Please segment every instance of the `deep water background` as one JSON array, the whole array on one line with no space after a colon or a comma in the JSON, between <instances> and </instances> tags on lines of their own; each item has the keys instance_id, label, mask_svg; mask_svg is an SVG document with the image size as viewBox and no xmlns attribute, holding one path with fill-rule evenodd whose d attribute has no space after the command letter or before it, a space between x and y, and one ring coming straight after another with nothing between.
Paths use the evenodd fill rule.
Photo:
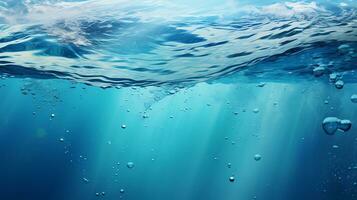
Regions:
<instances>
[{"instance_id":1,"label":"deep water background","mask_svg":"<svg viewBox=\"0 0 357 200\"><path fill-rule=\"evenodd\" d=\"M121 197L125 199L329 199L356 199L356 152L355 147L357 140L355 128L346 133L338 133L333 136L326 135L321 128L321 122L327 116L335 116L353 120L357 118L356 106L350 100L351 93L355 92L356 84L346 84L344 89L338 90L333 86L322 81L280 82L269 82L263 87L257 87L257 83L230 83L232 80L222 80L212 83L201 83L191 87L179 89L175 92L156 87L140 88L103 89L57 80L8 79L0 81L1 103L0 130L1 136L0 145L1 199L117 199ZM126 162L134 162L135 167L131 169L126 167ZM259 161L254 160L254 154L260 154L263 158ZM232 183L227 180L232 174L237 180ZM97 192L105 192L105 196L95 196ZM256 108L260 109L258 113L252 112ZM122 123L126 125L126 129L121 128ZM119 189L124 189L125 193L121 194ZM231 168L227 167L228 162L232 164ZM340 148L332 148L336 144ZM56 117L51 118L52 112Z\"/></svg>"},{"instance_id":2,"label":"deep water background","mask_svg":"<svg viewBox=\"0 0 357 200\"><path fill-rule=\"evenodd\" d=\"M211 0L207 1L117 0L0 0L0 200L89 200L93 199L164 200L302 200L357 200L357 124L357 104L351 101L351 96L357 93L357 10L355 1L259 1ZM348 131L327 135L322 128L322 122L327 116L350 120L353 127ZM343 88L337 88L342 80Z\"/></svg>"}]
</instances>

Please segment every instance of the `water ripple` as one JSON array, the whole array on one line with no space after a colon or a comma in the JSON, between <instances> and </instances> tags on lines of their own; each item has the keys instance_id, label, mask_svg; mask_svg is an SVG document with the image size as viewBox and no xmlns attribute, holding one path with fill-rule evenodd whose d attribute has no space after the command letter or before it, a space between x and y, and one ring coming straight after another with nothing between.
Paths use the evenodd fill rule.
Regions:
<instances>
[{"instance_id":1,"label":"water ripple","mask_svg":"<svg viewBox=\"0 0 357 200\"><path fill-rule=\"evenodd\" d=\"M252 77L259 76L267 78L274 78L292 74L298 76L311 75L307 61L314 63L328 63L334 57L334 64L330 67L331 71L347 72L356 68L357 25L356 8L307 3L295 3L275 4L258 7L248 7L228 13L222 13L217 11L207 12L203 15L198 15L196 10L178 7L172 13L168 12L176 5L162 5L162 1L138 4L134 1L119 5L108 0L100 1L91 0L76 2L57 2L51 7L44 3L30 3L23 7L18 8L8 3L0 9L0 72L18 76L24 76L40 78L62 78L93 85L107 87L119 85L151 85L172 84L180 82L196 82L210 80L236 73ZM343 44L348 44L350 48L349 52L339 52L338 47ZM21 15L12 18L10 13L21 9ZM46 15L55 11L61 11L63 16ZM77 12L78 6L86 7L89 11ZM274 14L274 11L287 11L283 16ZM318 59L310 58L312 54L317 54ZM306 62L295 61L300 59Z\"/></svg>"}]
</instances>

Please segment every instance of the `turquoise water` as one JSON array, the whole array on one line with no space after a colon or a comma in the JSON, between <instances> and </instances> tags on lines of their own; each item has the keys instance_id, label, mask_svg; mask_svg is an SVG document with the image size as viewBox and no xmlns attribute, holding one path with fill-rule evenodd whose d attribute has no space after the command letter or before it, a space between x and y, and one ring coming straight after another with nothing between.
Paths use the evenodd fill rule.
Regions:
<instances>
[{"instance_id":1,"label":"turquoise water","mask_svg":"<svg viewBox=\"0 0 357 200\"><path fill-rule=\"evenodd\" d=\"M117 199L148 200L247 199L298 200L303 199L350 200L357 199L357 136L355 125L357 117L356 50L357 22L355 1L284 2L280 1L112 1L18 1L6 0L0 2L0 128L0 200L40 200Z\"/></svg>"}]
</instances>

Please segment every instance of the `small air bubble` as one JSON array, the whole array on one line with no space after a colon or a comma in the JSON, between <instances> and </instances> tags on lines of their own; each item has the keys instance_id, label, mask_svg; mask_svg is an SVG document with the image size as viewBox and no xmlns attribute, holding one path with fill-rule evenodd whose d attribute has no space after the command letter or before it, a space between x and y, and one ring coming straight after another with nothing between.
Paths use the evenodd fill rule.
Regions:
<instances>
[{"instance_id":1,"label":"small air bubble","mask_svg":"<svg viewBox=\"0 0 357 200\"><path fill-rule=\"evenodd\" d=\"M131 169L135 167L133 166L135 166L133 162L128 162L127 165L128 168Z\"/></svg>"},{"instance_id":2,"label":"small air bubble","mask_svg":"<svg viewBox=\"0 0 357 200\"><path fill-rule=\"evenodd\" d=\"M257 161L261 160L261 155L259 154L255 154L254 156L254 160Z\"/></svg>"},{"instance_id":3,"label":"small air bubble","mask_svg":"<svg viewBox=\"0 0 357 200\"><path fill-rule=\"evenodd\" d=\"M341 80L339 80L335 82L335 87L338 89L342 89L344 86L344 82Z\"/></svg>"},{"instance_id":4,"label":"small air bubble","mask_svg":"<svg viewBox=\"0 0 357 200\"><path fill-rule=\"evenodd\" d=\"M234 182L235 181L235 177L234 176L230 176L229 179L230 182Z\"/></svg>"},{"instance_id":5,"label":"small air bubble","mask_svg":"<svg viewBox=\"0 0 357 200\"><path fill-rule=\"evenodd\" d=\"M267 84L266 83L262 82L258 84L257 87L263 87Z\"/></svg>"},{"instance_id":6,"label":"small air bubble","mask_svg":"<svg viewBox=\"0 0 357 200\"><path fill-rule=\"evenodd\" d=\"M357 103L357 94L353 94L350 99L351 99L351 102L356 103Z\"/></svg>"}]
</instances>

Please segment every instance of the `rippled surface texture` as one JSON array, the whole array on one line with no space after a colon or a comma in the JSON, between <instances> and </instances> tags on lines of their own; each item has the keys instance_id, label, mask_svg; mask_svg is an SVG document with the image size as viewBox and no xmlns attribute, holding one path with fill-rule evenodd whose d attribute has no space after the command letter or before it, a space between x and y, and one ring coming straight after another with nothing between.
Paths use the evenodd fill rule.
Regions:
<instances>
[{"instance_id":1,"label":"rippled surface texture","mask_svg":"<svg viewBox=\"0 0 357 200\"><path fill-rule=\"evenodd\" d=\"M357 0L286 1L272 0L0 0L0 200L190 200L357 200Z\"/></svg>"},{"instance_id":2,"label":"rippled surface texture","mask_svg":"<svg viewBox=\"0 0 357 200\"><path fill-rule=\"evenodd\" d=\"M321 2L265 2L261 5L257 4L231 1L212 1L204 3L199 1L194 3L169 1L120 1L108 0L98 1L92 0L79 2L49 1L2 1L0 11L1 31L0 35L1 71L13 75L70 79L76 81L104 87L120 85L151 85L170 84L180 82L195 82L214 79L239 71L245 71L248 75L279 76L290 74L299 75L309 73L308 66L303 62L295 63L285 62L293 55L310 55L310 49L318 50L314 58L327 58L342 57L336 49L341 44L347 43L354 47L357 38L356 9L353 5ZM344 72L356 68L356 59L350 55L342 55L345 57L334 61L328 70ZM272 61L279 64L271 68L255 67ZM327 64L332 60L323 60Z\"/></svg>"}]
</instances>

